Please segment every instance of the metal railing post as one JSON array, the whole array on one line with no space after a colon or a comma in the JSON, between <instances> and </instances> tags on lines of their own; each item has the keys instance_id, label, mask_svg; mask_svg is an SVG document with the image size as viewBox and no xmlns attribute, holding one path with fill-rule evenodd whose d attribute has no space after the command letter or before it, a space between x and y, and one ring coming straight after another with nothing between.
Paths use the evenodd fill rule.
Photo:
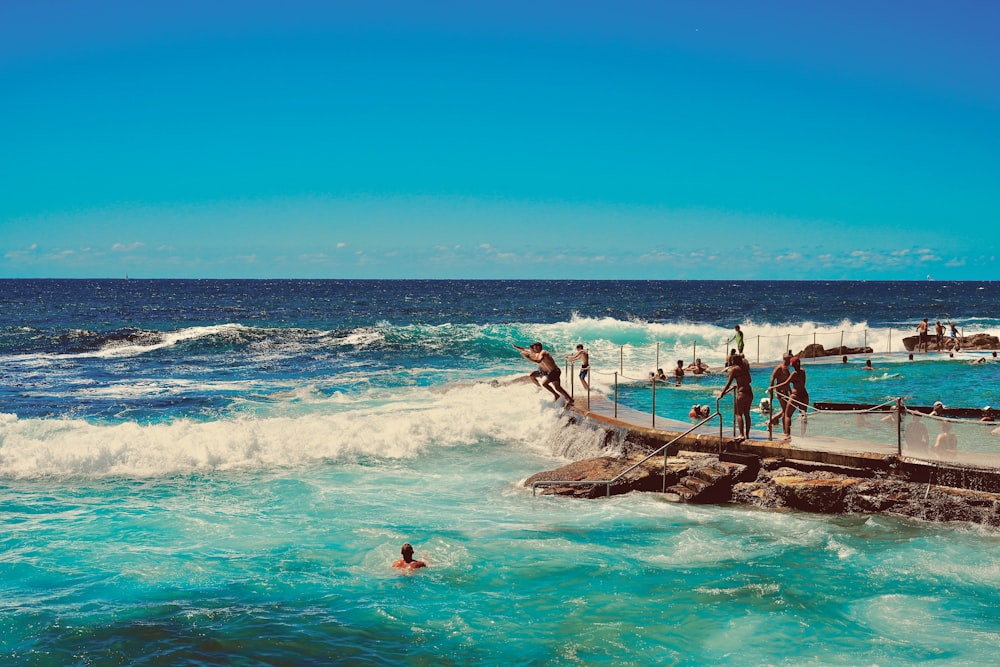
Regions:
<instances>
[{"instance_id":1,"label":"metal railing post","mask_svg":"<svg viewBox=\"0 0 1000 667\"><path fill-rule=\"evenodd\" d=\"M568 373L570 380L570 395L572 399L575 395L575 379L574 375L575 363L576 362L568 361L566 363L566 372Z\"/></svg>"},{"instance_id":2,"label":"metal railing post","mask_svg":"<svg viewBox=\"0 0 1000 667\"><path fill-rule=\"evenodd\" d=\"M657 379L654 375L652 382L652 428L656 429L655 428L655 423L656 397L656 391Z\"/></svg>"},{"instance_id":3,"label":"metal railing post","mask_svg":"<svg viewBox=\"0 0 1000 667\"><path fill-rule=\"evenodd\" d=\"M614 416L617 420L618 412L618 396L619 392L618 383L618 374L617 371L614 375Z\"/></svg>"},{"instance_id":4,"label":"metal railing post","mask_svg":"<svg viewBox=\"0 0 1000 667\"><path fill-rule=\"evenodd\" d=\"M901 397L896 398L897 422L897 450L898 456L902 457L902 416L903 402Z\"/></svg>"},{"instance_id":5,"label":"metal railing post","mask_svg":"<svg viewBox=\"0 0 1000 667\"><path fill-rule=\"evenodd\" d=\"M770 408L768 416L768 440L769 442L773 441L773 420L775 407L774 398L775 393L773 388L769 388L769 396Z\"/></svg>"}]
</instances>

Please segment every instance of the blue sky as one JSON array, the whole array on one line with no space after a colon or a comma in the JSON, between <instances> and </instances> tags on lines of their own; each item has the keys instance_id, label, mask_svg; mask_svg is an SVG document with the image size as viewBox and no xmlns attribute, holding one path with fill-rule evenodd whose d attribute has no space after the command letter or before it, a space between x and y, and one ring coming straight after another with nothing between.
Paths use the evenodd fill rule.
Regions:
<instances>
[{"instance_id":1,"label":"blue sky","mask_svg":"<svg viewBox=\"0 0 1000 667\"><path fill-rule=\"evenodd\" d=\"M605 278L640 279L995 279L1000 168L1000 5L984 2L759 0L755 1L478 2L134 1L7 0L0 9L0 277Z\"/></svg>"}]
</instances>

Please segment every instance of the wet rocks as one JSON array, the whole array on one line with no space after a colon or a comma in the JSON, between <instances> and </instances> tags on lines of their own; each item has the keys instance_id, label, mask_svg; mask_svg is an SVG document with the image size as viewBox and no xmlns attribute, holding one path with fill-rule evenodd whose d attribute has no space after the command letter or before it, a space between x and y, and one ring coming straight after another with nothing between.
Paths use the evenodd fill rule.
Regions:
<instances>
[{"instance_id":1,"label":"wet rocks","mask_svg":"<svg viewBox=\"0 0 1000 667\"><path fill-rule=\"evenodd\" d=\"M626 458L602 457L575 462L554 470L535 474L523 483L529 487L540 481L600 482L613 479L628 469L610 488L611 496L635 491L658 492L666 490L666 497L677 502L731 502L769 509L782 508L829 514L884 514L933 521L962 521L1000 528L1000 493L905 480L869 470L838 467L818 468L815 464L779 458L752 462L720 461L715 455L682 452L676 457L670 457L665 468L662 457L656 457L628 470L642 459L641 454ZM535 492L586 498L609 496L608 484L556 484L539 485Z\"/></svg>"},{"instance_id":2,"label":"wet rocks","mask_svg":"<svg viewBox=\"0 0 1000 667\"><path fill-rule=\"evenodd\" d=\"M890 478L861 478L824 471L808 472L784 465L772 470L762 469L756 480L734 486L732 501L764 508L788 508L821 513L871 514L878 513L932 521L964 521L1000 528L1000 494L921 483L908 482Z\"/></svg>"}]
</instances>

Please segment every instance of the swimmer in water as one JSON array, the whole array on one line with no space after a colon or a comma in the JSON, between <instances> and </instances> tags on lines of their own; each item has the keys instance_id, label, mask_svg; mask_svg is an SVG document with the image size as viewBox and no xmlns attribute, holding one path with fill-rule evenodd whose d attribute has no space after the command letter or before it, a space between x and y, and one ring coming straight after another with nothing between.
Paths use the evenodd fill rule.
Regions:
<instances>
[{"instance_id":1,"label":"swimmer in water","mask_svg":"<svg viewBox=\"0 0 1000 667\"><path fill-rule=\"evenodd\" d=\"M402 546L401 551L402 558L396 561L392 565L392 567L402 569L417 569L426 567L426 563L422 561L413 559L413 555L414 551L412 546L408 543L404 543Z\"/></svg>"}]
</instances>

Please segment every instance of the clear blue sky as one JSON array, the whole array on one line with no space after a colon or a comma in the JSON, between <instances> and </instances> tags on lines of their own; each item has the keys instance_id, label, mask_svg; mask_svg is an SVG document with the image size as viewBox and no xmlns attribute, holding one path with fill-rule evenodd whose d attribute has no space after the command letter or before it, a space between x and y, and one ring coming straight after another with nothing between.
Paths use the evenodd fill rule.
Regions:
<instances>
[{"instance_id":1,"label":"clear blue sky","mask_svg":"<svg viewBox=\"0 0 1000 667\"><path fill-rule=\"evenodd\" d=\"M1000 4L982 1L637 0L554 2L382 1L5 0L0 6L0 277L609 278L664 279L996 279L1000 214Z\"/></svg>"}]
</instances>

